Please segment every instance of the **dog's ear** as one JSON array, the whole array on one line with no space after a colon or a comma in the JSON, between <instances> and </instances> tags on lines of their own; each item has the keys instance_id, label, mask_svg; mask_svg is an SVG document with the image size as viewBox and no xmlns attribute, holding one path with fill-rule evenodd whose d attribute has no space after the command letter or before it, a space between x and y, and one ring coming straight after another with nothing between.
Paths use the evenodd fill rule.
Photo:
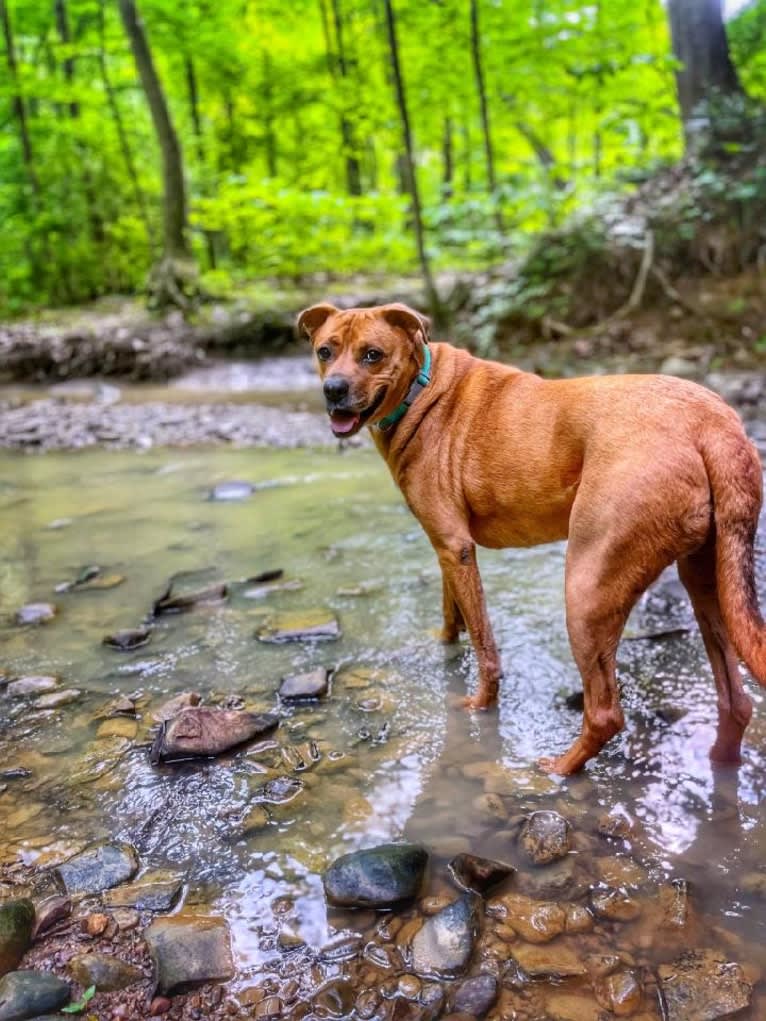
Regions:
<instances>
[{"instance_id":1,"label":"dog's ear","mask_svg":"<svg viewBox=\"0 0 766 1021\"><path fill-rule=\"evenodd\" d=\"M311 340L314 334L324 323L330 316L338 312L338 309L331 305L326 303L313 306L306 309L301 312L297 320L296 326L299 336L304 336Z\"/></svg>"},{"instance_id":2,"label":"dog's ear","mask_svg":"<svg viewBox=\"0 0 766 1021\"><path fill-rule=\"evenodd\" d=\"M390 325L401 328L407 332L414 341L418 332L422 334L423 341L427 343L430 339L430 330L431 324L429 318L400 303L394 303L381 307L380 312L382 316Z\"/></svg>"}]
</instances>

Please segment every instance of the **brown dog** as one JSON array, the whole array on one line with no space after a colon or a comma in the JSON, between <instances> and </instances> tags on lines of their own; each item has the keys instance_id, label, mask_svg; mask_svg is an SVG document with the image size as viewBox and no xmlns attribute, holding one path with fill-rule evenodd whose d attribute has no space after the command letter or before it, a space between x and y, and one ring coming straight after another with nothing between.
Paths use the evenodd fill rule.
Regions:
<instances>
[{"instance_id":1,"label":"brown dog","mask_svg":"<svg viewBox=\"0 0 766 1021\"><path fill-rule=\"evenodd\" d=\"M323 303L302 312L297 327L312 340L334 434L348 437L368 424L378 449L437 553L443 578L444 641L454 641L467 626L479 663L479 690L465 705L484 709L496 700L501 667L485 604L474 545L495 548L529 546L567 538L566 587L567 624L573 654L582 677L585 700L582 734L565 754L541 763L553 773L577 772L624 724L614 670L617 646L629 612L649 584L674 560L691 599L716 680L719 720L712 759L738 762L742 737L753 710L738 669L738 653L761 684L766 685L766 627L758 608L754 579L753 546L762 498L762 466L735 413L710 391L690 382L658 375L597 377L549 381L504 365L480 359L445 343L428 345L428 320L402 304L342 311Z\"/></svg>"}]
</instances>

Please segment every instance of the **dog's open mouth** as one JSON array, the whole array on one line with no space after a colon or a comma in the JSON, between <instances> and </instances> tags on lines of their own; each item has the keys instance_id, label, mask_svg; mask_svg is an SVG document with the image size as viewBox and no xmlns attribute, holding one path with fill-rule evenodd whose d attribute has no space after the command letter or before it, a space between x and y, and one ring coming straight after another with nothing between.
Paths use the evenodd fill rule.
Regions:
<instances>
[{"instance_id":1,"label":"dog's open mouth","mask_svg":"<svg viewBox=\"0 0 766 1021\"><path fill-rule=\"evenodd\" d=\"M354 434L369 420L382 404L387 390L383 388L376 396L372 403L365 409L361 411L356 411L348 409L333 409L329 414L332 432L337 437L346 437Z\"/></svg>"}]
</instances>

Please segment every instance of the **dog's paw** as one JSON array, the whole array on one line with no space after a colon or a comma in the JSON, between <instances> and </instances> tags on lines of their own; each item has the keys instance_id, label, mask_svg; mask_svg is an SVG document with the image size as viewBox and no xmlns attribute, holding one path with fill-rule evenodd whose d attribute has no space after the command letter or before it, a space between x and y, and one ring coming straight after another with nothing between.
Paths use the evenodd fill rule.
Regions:
<instances>
[{"instance_id":1,"label":"dog's paw","mask_svg":"<svg viewBox=\"0 0 766 1021\"><path fill-rule=\"evenodd\" d=\"M493 703L493 700L481 697L477 695L478 696L465 696L463 699L462 704L465 709L485 711L489 709Z\"/></svg>"},{"instance_id":2,"label":"dog's paw","mask_svg":"<svg viewBox=\"0 0 766 1021\"><path fill-rule=\"evenodd\" d=\"M565 776L571 774L574 770L567 768L567 764L565 761L565 756L557 757L543 757L537 760L537 764L540 769L547 774Z\"/></svg>"}]
</instances>

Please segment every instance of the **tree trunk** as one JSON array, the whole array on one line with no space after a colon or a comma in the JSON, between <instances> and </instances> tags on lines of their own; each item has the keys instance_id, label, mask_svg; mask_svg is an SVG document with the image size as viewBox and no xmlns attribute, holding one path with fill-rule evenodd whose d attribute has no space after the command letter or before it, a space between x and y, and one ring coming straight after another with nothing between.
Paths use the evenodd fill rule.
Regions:
<instances>
[{"instance_id":1,"label":"tree trunk","mask_svg":"<svg viewBox=\"0 0 766 1021\"><path fill-rule=\"evenodd\" d=\"M745 95L730 57L722 13L722 0L669 0L668 9L674 56L683 65L676 73L677 90L681 114L688 140L688 130L696 109L707 104L717 94L721 96Z\"/></svg>"},{"instance_id":2,"label":"tree trunk","mask_svg":"<svg viewBox=\"0 0 766 1021\"><path fill-rule=\"evenodd\" d=\"M494 195L496 188L493 147L491 134L490 119L488 107L481 54L478 0L471 0L470 7L471 29L471 44L472 58L477 89L479 97L488 190Z\"/></svg>"},{"instance_id":3,"label":"tree trunk","mask_svg":"<svg viewBox=\"0 0 766 1021\"><path fill-rule=\"evenodd\" d=\"M99 46L98 61L102 82L111 114L116 128L120 149L138 210L145 227L150 247L155 250L156 241L147 206L146 199L142 190L129 141L117 100L116 94L109 76L105 50L105 0L99 0Z\"/></svg>"},{"instance_id":4,"label":"tree trunk","mask_svg":"<svg viewBox=\"0 0 766 1021\"><path fill-rule=\"evenodd\" d=\"M348 63L346 57L343 33L343 22L338 0L331 0L332 6L333 25L337 50L333 47L332 32L325 0L319 0L325 44L327 65L331 78L343 91L341 111L339 121L344 157L346 173L347 190L350 195L357 196L362 194L360 161L356 153L355 134L345 108L346 100L345 90L348 77Z\"/></svg>"},{"instance_id":5,"label":"tree trunk","mask_svg":"<svg viewBox=\"0 0 766 1021\"><path fill-rule=\"evenodd\" d=\"M448 114L444 119L443 131L442 154L443 158L442 191L445 197L450 198L453 192L454 165L453 144L453 126L451 117Z\"/></svg>"},{"instance_id":6,"label":"tree trunk","mask_svg":"<svg viewBox=\"0 0 766 1021\"><path fill-rule=\"evenodd\" d=\"M396 19L391 0L384 0L389 50L397 103L401 124L405 152L404 159L408 178L416 240L417 250L430 310L437 324L443 324L444 313L432 275L426 250L420 196L414 157L414 151L406 93L400 62L396 26Z\"/></svg>"},{"instance_id":7,"label":"tree trunk","mask_svg":"<svg viewBox=\"0 0 766 1021\"><path fill-rule=\"evenodd\" d=\"M205 154L204 139L199 108L199 96L196 71L192 57L187 53L184 58L184 66L189 104L197 152L197 158L202 166L205 162Z\"/></svg>"},{"instance_id":8,"label":"tree trunk","mask_svg":"<svg viewBox=\"0 0 766 1021\"><path fill-rule=\"evenodd\" d=\"M273 178L277 176L278 169L277 164L277 144L274 126L273 106L272 65L269 51L265 50L263 56L263 72L264 76L263 95L263 113L267 170L268 176Z\"/></svg>"},{"instance_id":9,"label":"tree trunk","mask_svg":"<svg viewBox=\"0 0 766 1021\"><path fill-rule=\"evenodd\" d=\"M27 175L35 201L39 200L41 191L39 179L37 173L27 118L26 106L22 95L18 87L18 69L16 59L14 38L8 10L5 0L0 0L0 17L6 52L6 60L13 91L11 102L13 114L16 120L22 151L22 155Z\"/></svg>"},{"instance_id":10,"label":"tree trunk","mask_svg":"<svg viewBox=\"0 0 766 1021\"><path fill-rule=\"evenodd\" d=\"M164 247L163 258L153 273L150 283L150 298L157 307L176 305L184 309L188 308L196 290L187 233L186 193L181 146L171 118L165 95L154 64L148 40L134 0L118 0L119 9L146 97L162 156L163 172L163 203Z\"/></svg>"}]
</instances>

